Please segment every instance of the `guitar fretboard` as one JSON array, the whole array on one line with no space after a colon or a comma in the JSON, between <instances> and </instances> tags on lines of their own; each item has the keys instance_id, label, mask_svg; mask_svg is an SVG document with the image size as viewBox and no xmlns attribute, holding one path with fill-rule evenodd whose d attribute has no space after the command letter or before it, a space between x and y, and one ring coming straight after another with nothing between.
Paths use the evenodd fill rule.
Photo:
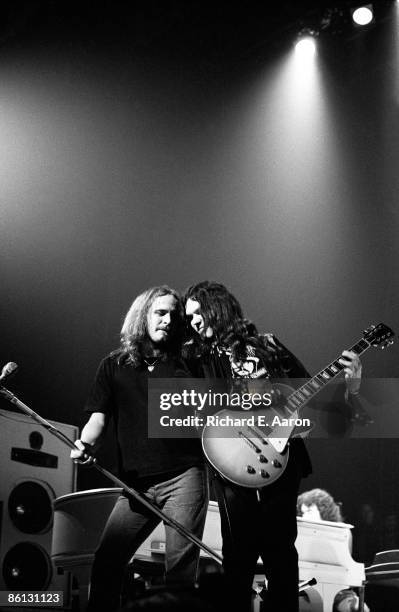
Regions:
<instances>
[{"instance_id":1,"label":"guitar fretboard","mask_svg":"<svg viewBox=\"0 0 399 612\"><path fill-rule=\"evenodd\" d=\"M303 407L320 391L331 381L338 376L345 366L339 362L340 357L338 357L303 385L296 390L288 397L286 407L293 410L291 414L296 413ZM359 355L365 352L371 345L371 344L363 338L349 349Z\"/></svg>"}]
</instances>

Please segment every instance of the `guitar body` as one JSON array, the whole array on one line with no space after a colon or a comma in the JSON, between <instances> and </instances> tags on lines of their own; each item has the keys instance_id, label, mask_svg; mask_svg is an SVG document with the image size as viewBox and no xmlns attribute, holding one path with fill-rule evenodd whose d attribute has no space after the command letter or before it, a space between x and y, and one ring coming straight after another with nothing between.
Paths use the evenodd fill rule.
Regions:
<instances>
[{"instance_id":1,"label":"guitar body","mask_svg":"<svg viewBox=\"0 0 399 612\"><path fill-rule=\"evenodd\" d=\"M207 459L221 475L237 485L253 488L260 488L273 483L281 476L287 466L289 455L289 439L294 436L303 436L308 434L313 426L303 427L301 419L298 419L299 412L321 389L342 372L344 366L339 357L296 390L287 385L278 383L271 385L271 407L250 411L223 410L208 418L202 434L202 446ZM394 331L382 323L371 326L363 332L363 337L348 350L360 355L371 347L385 348L393 343Z\"/></svg>"},{"instance_id":2,"label":"guitar body","mask_svg":"<svg viewBox=\"0 0 399 612\"><path fill-rule=\"evenodd\" d=\"M292 388L284 384L274 384L272 388L272 395L278 398L275 407L251 411L226 409L218 412L215 416L215 424L205 425L202 434L202 444L205 455L210 463L221 475L237 485L253 488L259 488L274 483L281 475L287 466L289 455L289 439L294 433L295 425L277 426L271 427L271 423L276 416L280 419L291 416L284 408L284 400L293 393ZM227 423L241 421L235 425ZM258 425L258 423L268 423L268 425Z\"/></svg>"}]
</instances>

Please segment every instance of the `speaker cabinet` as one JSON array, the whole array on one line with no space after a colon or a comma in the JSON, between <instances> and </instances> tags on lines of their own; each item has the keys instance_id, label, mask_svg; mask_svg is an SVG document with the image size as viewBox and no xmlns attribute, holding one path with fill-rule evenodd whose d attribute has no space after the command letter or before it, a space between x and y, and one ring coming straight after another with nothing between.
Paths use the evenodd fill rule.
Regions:
<instances>
[{"instance_id":1,"label":"speaker cabinet","mask_svg":"<svg viewBox=\"0 0 399 612\"><path fill-rule=\"evenodd\" d=\"M0 590L58 590L64 592L64 607L68 607L70 598L70 578L68 574L58 575L51 562L51 549L53 518L53 502L57 497L76 491L76 466L69 457L69 448L28 416L0 409ZM78 427L51 421L52 425L75 442L78 436Z\"/></svg>"}]
</instances>

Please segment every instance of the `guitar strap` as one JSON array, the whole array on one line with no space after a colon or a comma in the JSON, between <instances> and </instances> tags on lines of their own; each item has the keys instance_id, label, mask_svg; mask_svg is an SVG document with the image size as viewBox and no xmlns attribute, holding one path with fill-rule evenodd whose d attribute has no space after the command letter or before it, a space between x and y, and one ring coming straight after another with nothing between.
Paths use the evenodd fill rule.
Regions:
<instances>
[{"instance_id":1,"label":"guitar strap","mask_svg":"<svg viewBox=\"0 0 399 612\"><path fill-rule=\"evenodd\" d=\"M267 365L272 379L299 379L310 378L310 375L300 361L271 333L263 334L264 345L270 358L270 359Z\"/></svg>"}]
</instances>

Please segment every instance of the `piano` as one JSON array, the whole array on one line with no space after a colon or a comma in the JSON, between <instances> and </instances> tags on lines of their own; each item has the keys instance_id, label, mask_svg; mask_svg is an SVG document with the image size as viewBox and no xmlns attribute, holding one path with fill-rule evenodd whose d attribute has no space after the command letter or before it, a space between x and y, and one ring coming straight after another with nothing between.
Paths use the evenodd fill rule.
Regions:
<instances>
[{"instance_id":1,"label":"piano","mask_svg":"<svg viewBox=\"0 0 399 612\"><path fill-rule=\"evenodd\" d=\"M95 550L98 544L106 521L121 491L118 487L83 491L62 496L54 500L54 520L52 546L52 558L55 568L73 574L79 587L80 611L83 612L87 599L90 574ZM316 591L313 597L309 597L312 612L331 612L335 594L344 588L362 586L365 579L364 565L353 560L350 553L351 531L352 526L344 523L326 522L314 522L298 517L298 535L296 543L299 557L299 576L301 581L316 578L317 584L313 587ZM165 549L165 529L161 523L138 549L133 562L158 564L162 563ZM221 555L222 542L220 528L220 518L217 502L210 501L208 509L203 541ZM259 561L259 571L255 577L254 586L262 584L264 580ZM259 608L259 602L255 605L254 612ZM201 556L206 558L206 554L201 550Z\"/></svg>"},{"instance_id":2,"label":"piano","mask_svg":"<svg viewBox=\"0 0 399 612\"><path fill-rule=\"evenodd\" d=\"M315 576L317 583L314 588L321 594L323 604L323 612L331 612L335 596L340 590L351 587L359 587L363 585L365 578L364 564L354 561L350 553L352 525L344 523L325 521L311 521L298 517L298 535L296 543L299 559L299 580L307 580Z\"/></svg>"}]
</instances>

